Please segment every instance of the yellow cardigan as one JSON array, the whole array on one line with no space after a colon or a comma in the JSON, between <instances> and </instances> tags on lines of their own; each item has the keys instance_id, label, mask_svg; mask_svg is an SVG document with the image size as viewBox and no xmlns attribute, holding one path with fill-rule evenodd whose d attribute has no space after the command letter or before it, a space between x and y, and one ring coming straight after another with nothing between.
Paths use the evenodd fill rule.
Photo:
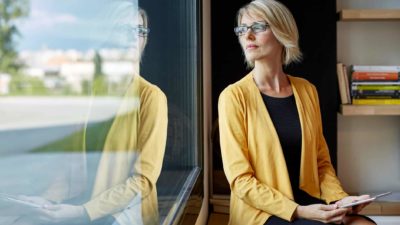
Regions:
<instances>
[{"instance_id":1,"label":"yellow cardigan","mask_svg":"<svg viewBox=\"0 0 400 225\"><path fill-rule=\"evenodd\" d=\"M239 81L227 87L220 95L218 105L220 136L220 140L224 170L231 188L230 211L230 225L241 225L246 224L253 225L264 224L272 214L288 221L292 220L292 216L298 204L293 201L293 195L289 177L284 157L278 136L261 95L253 80L253 75L252 72ZM318 96L316 89L313 85L304 79L291 76L288 76L292 87L300 120L302 135L300 181L300 188L312 196L324 200L328 203L343 198L347 195L342 188L331 163L328 148L323 135Z\"/></svg>"},{"instance_id":2,"label":"yellow cardigan","mask_svg":"<svg viewBox=\"0 0 400 225\"><path fill-rule=\"evenodd\" d=\"M130 225L134 224L155 225L159 223L156 183L161 171L165 149L167 134L167 100L165 94L156 86L148 82L137 75L125 95L116 117L107 136L103 152L99 164L95 181L92 200L83 205L91 221L112 214L121 225Z\"/></svg>"}]
</instances>

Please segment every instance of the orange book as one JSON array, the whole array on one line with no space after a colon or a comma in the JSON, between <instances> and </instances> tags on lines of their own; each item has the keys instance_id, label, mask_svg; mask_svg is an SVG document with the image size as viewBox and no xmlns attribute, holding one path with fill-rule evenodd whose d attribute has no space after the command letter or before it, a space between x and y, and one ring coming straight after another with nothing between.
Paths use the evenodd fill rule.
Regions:
<instances>
[{"instance_id":1,"label":"orange book","mask_svg":"<svg viewBox=\"0 0 400 225\"><path fill-rule=\"evenodd\" d=\"M361 81L363 80L368 81L375 80L384 81L388 80L387 81L399 80L399 73L397 72L381 72L363 71L354 71L352 74L352 80L356 80Z\"/></svg>"}]
</instances>

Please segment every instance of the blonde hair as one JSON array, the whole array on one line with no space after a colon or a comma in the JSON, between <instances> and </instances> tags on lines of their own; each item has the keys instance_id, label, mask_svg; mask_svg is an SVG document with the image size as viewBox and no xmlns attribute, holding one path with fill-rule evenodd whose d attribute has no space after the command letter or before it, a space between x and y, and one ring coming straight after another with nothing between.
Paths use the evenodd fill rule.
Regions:
<instances>
[{"instance_id":1,"label":"blonde hair","mask_svg":"<svg viewBox=\"0 0 400 225\"><path fill-rule=\"evenodd\" d=\"M139 8L139 15L142 17L143 21L143 26L146 28L148 28L148 17L146 11L141 8ZM148 36L144 37L144 43L142 48L141 50L142 54L147 43L147 37Z\"/></svg>"},{"instance_id":2,"label":"blonde hair","mask_svg":"<svg viewBox=\"0 0 400 225\"><path fill-rule=\"evenodd\" d=\"M274 0L254 0L239 9L237 16L237 21L238 25L240 24L243 16L246 15L256 15L260 17L265 20L268 24L272 32L278 41L282 44L283 48L282 55L281 57L283 65L287 65L293 62L298 62L301 60L302 56L298 43L299 35L295 20L294 20L293 16L286 6L279 2ZM246 59L246 61L249 67L254 67L254 61L250 61Z\"/></svg>"},{"instance_id":3,"label":"blonde hair","mask_svg":"<svg viewBox=\"0 0 400 225\"><path fill-rule=\"evenodd\" d=\"M131 0L114 0L109 6L106 10L107 10L103 17L105 21L101 21L106 25L104 25L108 30L109 36L106 42L119 46L118 39L116 39L114 35L115 35L122 31L116 30L122 25L123 25L131 20L136 20L136 18L141 17L143 21L143 27L148 28L149 24L149 20L146 11L139 7L137 3ZM147 43L148 37L143 37L144 41L140 49L141 53L142 54ZM119 47L123 48L126 46L122 45Z\"/></svg>"}]
</instances>

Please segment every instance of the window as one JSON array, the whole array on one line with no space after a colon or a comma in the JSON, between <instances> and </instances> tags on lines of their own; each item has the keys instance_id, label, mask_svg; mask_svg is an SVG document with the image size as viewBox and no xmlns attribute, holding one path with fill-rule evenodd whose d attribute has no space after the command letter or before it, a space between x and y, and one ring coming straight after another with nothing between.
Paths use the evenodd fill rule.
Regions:
<instances>
[{"instance_id":1,"label":"window","mask_svg":"<svg viewBox=\"0 0 400 225\"><path fill-rule=\"evenodd\" d=\"M179 218L179 213L188 200L196 181L200 180L202 160L201 153L201 77L199 14L199 1L180 0L172 2L157 0L148 1L126 0L66 0L62 1L44 0L15 0L1 2L0 6L12 17L4 15L0 20L0 177L5 182L0 183L0 224L10 224L16 220L28 220L38 224L43 220L52 219L37 213L23 216L19 213L33 207L62 203L65 210L73 212L72 220L94 220L103 224L112 224L115 220L122 224L154 224L171 224ZM193 198L201 201L202 191Z\"/></svg>"}]
</instances>

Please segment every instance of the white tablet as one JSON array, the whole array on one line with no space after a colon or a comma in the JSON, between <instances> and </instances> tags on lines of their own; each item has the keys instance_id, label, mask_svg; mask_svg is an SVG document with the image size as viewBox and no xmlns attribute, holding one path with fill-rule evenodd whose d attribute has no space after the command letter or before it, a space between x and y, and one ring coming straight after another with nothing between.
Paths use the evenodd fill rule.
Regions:
<instances>
[{"instance_id":1,"label":"white tablet","mask_svg":"<svg viewBox=\"0 0 400 225\"><path fill-rule=\"evenodd\" d=\"M4 201L20 204L27 206L33 207L36 208L42 208L42 206L38 204L37 204L27 201L19 199L18 197L13 195L2 193L0 193L0 199Z\"/></svg>"},{"instance_id":2,"label":"white tablet","mask_svg":"<svg viewBox=\"0 0 400 225\"><path fill-rule=\"evenodd\" d=\"M379 194L367 199L361 200L354 202L350 203L340 206L340 208L346 208L358 205L364 203L371 202L381 197L391 194L393 192L384 192L386 193Z\"/></svg>"}]
</instances>

